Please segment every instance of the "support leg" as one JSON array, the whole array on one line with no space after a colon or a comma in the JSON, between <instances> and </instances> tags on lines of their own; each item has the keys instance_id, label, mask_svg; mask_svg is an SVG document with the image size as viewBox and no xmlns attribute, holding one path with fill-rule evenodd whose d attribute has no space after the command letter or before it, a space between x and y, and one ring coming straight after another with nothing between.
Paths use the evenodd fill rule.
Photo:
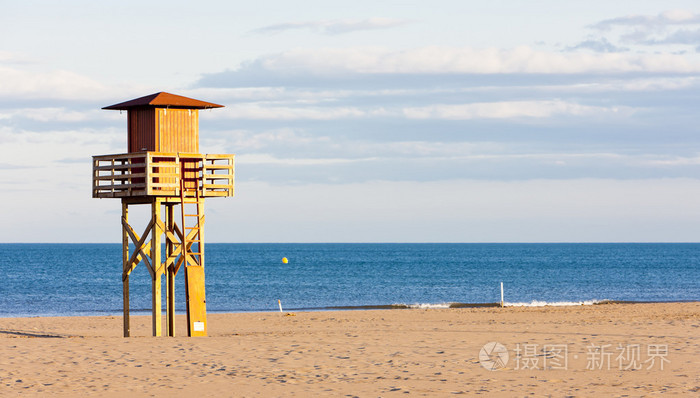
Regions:
<instances>
[{"instance_id":1,"label":"support leg","mask_svg":"<svg viewBox=\"0 0 700 398\"><path fill-rule=\"evenodd\" d=\"M175 334L174 329L175 307L175 277L173 267L168 267L165 269L166 275L166 309L167 315L166 319L167 329L167 335L173 337ZM174 205L168 204L166 207L166 229L172 232L173 230L174 216ZM168 238L166 241L166 259L170 257L174 250L174 245Z\"/></svg>"},{"instance_id":2,"label":"support leg","mask_svg":"<svg viewBox=\"0 0 700 398\"><path fill-rule=\"evenodd\" d=\"M155 224L160 220L161 208L161 200L155 199L152 204L152 219L154 223L152 233L151 262L154 269L152 277L152 316L153 336L162 336L162 299L161 278L162 274L161 259L161 235L163 231Z\"/></svg>"},{"instance_id":3,"label":"support leg","mask_svg":"<svg viewBox=\"0 0 700 398\"><path fill-rule=\"evenodd\" d=\"M162 336L162 319L161 310L162 300L161 275L156 275L152 280L152 293L153 297L152 310L152 316L153 336Z\"/></svg>"},{"instance_id":4,"label":"support leg","mask_svg":"<svg viewBox=\"0 0 700 398\"><path fill-rule=\"evenodd\" d=\"M130 337L130 326L129 303L129 276L127 275L121 279L123 279L123 331L124 337ZM123 255L123 273L125 273L128 267L129 255L129 237L125 227L122 225L122 231L123 245L122 249ZM122 201L122 217L128 224L128 205Z\"/></svg>"},{"instance_id":5,"label":"support leg","mask_svg":"<svg viewBox=\"0 0 700 398\"><path fill-rule=\"evenodd\" d=\"M130 337L130 325L129 302L129 275L123 282L123 329L124 337Z\"/></svg>"},{"instance_id":6,"label":"support leg","mask_svg":"<svg viewBox=\"0 0 700 398\"><path fill-rule=\"evenodd\" d=\"M168 336L174 337L175 335L174 325L175 317L175 298L174 300L175 290L174 286L175 282L175 276L172 270L168 270L167 274L168 284L167 298L168 312L167 316L168 318Z\"/></svg>"}]
</instances>

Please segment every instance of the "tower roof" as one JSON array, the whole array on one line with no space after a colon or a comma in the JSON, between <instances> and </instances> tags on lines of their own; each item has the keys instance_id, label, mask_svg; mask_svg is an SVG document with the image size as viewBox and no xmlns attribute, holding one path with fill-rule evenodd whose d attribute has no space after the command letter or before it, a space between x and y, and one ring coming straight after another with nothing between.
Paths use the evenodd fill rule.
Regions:
<instances>
[{"instance_id":1,"label":"tower roof","mask_svg":"<svg viewBox=\"0 0 700 398\"><path fill-rule=\"evenodd\" d=\"M104 107L101 109L112 110L127 110L139 107L173 107L191 109L196 109L219 108L224 106L220 105L164 92L159 92L153 94L116 104Z\"/></svg>"}]
</instances>

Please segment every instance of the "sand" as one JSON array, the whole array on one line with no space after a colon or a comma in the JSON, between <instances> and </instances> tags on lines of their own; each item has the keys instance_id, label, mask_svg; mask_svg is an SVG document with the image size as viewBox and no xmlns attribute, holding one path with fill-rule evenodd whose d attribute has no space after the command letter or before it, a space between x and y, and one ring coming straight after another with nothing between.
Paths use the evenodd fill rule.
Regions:
<instances>
[{"instance_id":1,"label":"sand","mask_svg":"<svg viewBox=\"0 0 700 398\"><path fill-rule=\"evenodd\" d=\"M209 338L150 337L150 316L132 317L134 338L122 338L122 317L0 318L0 396L63 396L350 396L373 397L477 395L486 396L650 396L663 393L700 397L700 303L663 303L659 304L613 304L566 307L429 309L307 312L287 316L277 313L209 314ZM478 358L483 346L491 342L501 343L510 355L504 367L485 356L483 363L498 369L487 371ZM179 317L176 332L185 333L184 317Z\"/></svg>"}]
</instances>

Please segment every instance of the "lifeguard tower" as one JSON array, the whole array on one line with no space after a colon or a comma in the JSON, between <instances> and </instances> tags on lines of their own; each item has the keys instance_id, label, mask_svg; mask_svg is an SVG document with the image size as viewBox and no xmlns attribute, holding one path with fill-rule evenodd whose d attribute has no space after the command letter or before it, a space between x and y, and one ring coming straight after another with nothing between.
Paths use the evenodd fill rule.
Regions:
<instances>
[{"instance_id":1,"label":"lifeguard tower","mask_svg":"<svg viewBox=\"0 0 700 398\"><path fill-rule=\"evenodd\" d=\"M129 276L142 261L148 269L152 280L152 324L154 336L162 336L162 303L161 276L166 275L166 328L168 336L174 336L175 295L174 280L184 265L188 336L207 336L204 266L204 199L211 197L232 197L234 193L234 154L199 154L199 139L198 111L223 106L162 92L102 108L112 110L128 111L128 153L93 156L92 198L120 198L122 206L122 224L124 337L130 336L129 302ZM135 205L150 205L150 221L140 236L129 223L129 207Z\"/></svg>"}]
</instances>

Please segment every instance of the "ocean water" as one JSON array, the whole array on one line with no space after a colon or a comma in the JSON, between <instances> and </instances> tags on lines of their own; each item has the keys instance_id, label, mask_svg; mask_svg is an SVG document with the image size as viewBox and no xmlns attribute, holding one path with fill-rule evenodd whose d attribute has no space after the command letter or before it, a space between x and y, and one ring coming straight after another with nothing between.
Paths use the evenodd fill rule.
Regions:
<instances>
[{"instance_id":1,"label":"ocean water","mask_svg":"<svg viewBox=\"0 0 700 398\"><path fill-rule=\"evenodd\" d=\"M439 307L496 303L500 301L500 282L504 284L505 300L508 305L537 305L588 304L606 301L700 301L700 244L691 243L617 244L207 244L206 249L207 310L211 312L278 311L278 299L286 311L365 308ZM106 315L122 313L121 244L0 244L0 316ZM141 263L131 275L131 312L150 313L151 277ZM182 313L185 308L183 272L176 277L176 309ZM281 263L284 256L290 260L288 264Z\"/></svg>"}]
</instances>

